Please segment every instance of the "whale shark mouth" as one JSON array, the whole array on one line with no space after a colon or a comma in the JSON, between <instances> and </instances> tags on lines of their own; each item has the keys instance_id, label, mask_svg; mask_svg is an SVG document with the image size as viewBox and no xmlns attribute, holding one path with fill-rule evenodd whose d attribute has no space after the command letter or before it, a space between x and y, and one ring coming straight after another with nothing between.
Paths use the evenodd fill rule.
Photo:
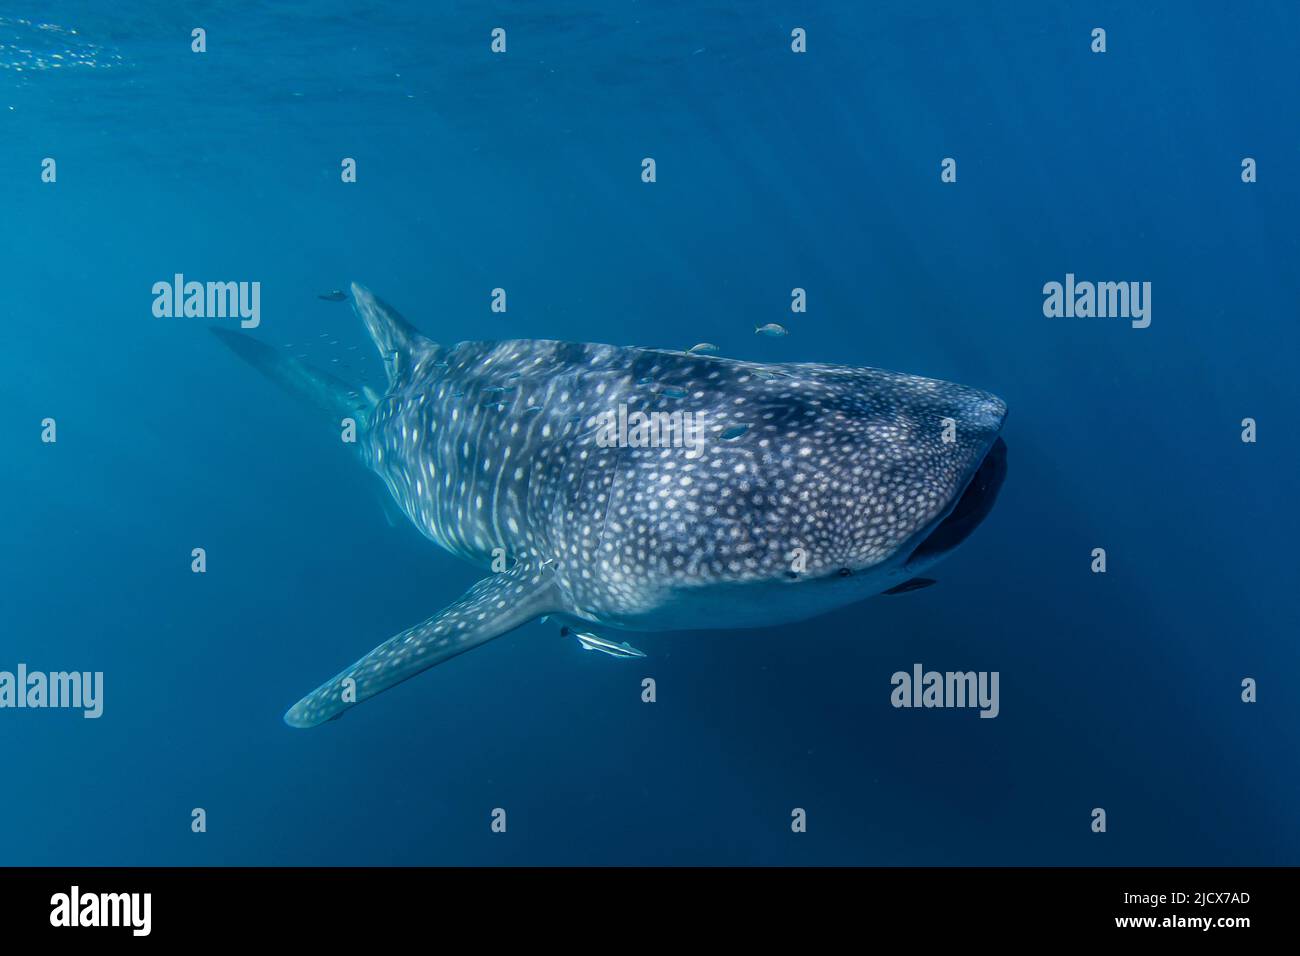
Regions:
<instances>
[{"instance_id":1,"label":"whale shark mouth","mask_svg":"<svg viewBox=\"0 0 1300 956\"><path fill-rule=\"evenodd\" d=\"M918 546L906 560L909 565L918 561L935 559L953 550L966 539L991 511L1006 475L1007 467L1007 451L1005 441L999 436L989 449L979 467L950 512Z\"/></svg>"}]
</instances>

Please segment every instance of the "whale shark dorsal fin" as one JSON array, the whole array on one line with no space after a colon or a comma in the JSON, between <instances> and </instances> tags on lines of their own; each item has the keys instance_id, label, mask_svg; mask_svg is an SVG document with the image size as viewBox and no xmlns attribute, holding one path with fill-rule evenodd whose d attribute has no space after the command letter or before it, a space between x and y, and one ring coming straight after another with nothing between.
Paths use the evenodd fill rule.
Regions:
<instances>
[{"instance_id":1,"label":"whale shark dorsal fin","mask_svg":"<svg viewBox=\"0 0 1300 956\"><path fill-rule=\"evenodd\" d=\"M540 616L563 610L552 570L531 562L519 562L508 570L478 581L464 596L425 621L390 638L295 704L284 716L285 723L298 728L313 727L337 718L349 708L423 671L508 632Z\"/></svg>"},{"instance_id":2,"label":"whale shark dorsal fin","mask_svg":"<svg viewBox=\"0 0 1300 956\"><path fill-rule=\"evenodd\" d=\"M383 360L390 384L410 366L414 357L436 348L436 344L417 330L393 308L382 301L365 287L353 281L351 288L354 309L365 325Z\"/></svg>"}]
</instances>

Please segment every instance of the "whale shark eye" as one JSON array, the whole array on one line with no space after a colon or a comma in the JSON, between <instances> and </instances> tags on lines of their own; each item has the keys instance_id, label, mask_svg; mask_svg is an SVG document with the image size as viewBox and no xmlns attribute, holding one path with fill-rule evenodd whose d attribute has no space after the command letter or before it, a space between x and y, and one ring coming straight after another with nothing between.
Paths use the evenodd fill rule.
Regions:
<instances>
[{"instance_id":1,"label":"whale shark eye","mask_svg":"<svg viewBox=\"0 0 1300 956\"><path fill-rule=\"evenodd\" d=\"M850 568L845 567L839 569L838 574L842 578L851 576L853 572Z\"/></svg>"}]
</instances>

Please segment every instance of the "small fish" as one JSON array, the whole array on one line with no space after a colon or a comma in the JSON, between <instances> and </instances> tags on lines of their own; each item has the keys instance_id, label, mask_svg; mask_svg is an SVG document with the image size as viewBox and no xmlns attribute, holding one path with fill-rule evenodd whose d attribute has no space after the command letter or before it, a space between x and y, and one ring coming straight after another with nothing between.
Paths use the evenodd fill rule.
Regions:
<instances>
[{"instance_id":1,"label":"small fish","mask_svg":"<svg viewBox=\"0 0 1300 956\"><path fill-rule=\"evenodd\" d=\"M771 337L778 337L788 335L788 331L781 325L774 323L770 323L755 328L755 334L759 334Z\"/></svg>"},{"instance_id":2,"label":"small fish","mask_svg":"<svg viewBox=\"0 0 1300 956\"><path fill-rule=\"evenodd\" d=\"M318 295L319 299L327 301L335 302L346 301L347 295L341 290L336 289Z\"/></svg>"},{"instance_id":3,"label":"small fish","mask_svg":"<svg viewBox=\"0 0 1300 956\"><path fill-rule=\"evenodd\" d=\"M933 585L937 582L933 579L919 577L911 579L884 591L883 594L890 595L900 594L922 589Z\"/></svg>"},{"instance_id":4,"label":"small fish","mask_svg":"<svg viewBox=\"0 0 1300 956\"><path fill-rule=\"evenodd\" d=\"M685 398L688 394L686 390L673 387L665 387L660 390L660 394L666 398Z\"/></svg>"},{"instance_id":5,"label":"small fish","mask_svg":"<svg viewBox=\"0 0 1300 956\"><path fill-rule=\"evenodd\" d=\"M585 650L595 650L619 658L644 658L646 655L626 642L617 643L588 632L573 631L566 626L560 630L561 636L575 636Z\"/></svg>"},{"instance_id":6,"label":"small fish","mask_svg":"<svg viewBox=\"0 0 1300 956\"><path fill-rule=\"evenodd\" d=\"M688 350L688 354L715 354L720 351L719 347L711 343L703 342L693 346Z\"/></svg>"}]
</instances>

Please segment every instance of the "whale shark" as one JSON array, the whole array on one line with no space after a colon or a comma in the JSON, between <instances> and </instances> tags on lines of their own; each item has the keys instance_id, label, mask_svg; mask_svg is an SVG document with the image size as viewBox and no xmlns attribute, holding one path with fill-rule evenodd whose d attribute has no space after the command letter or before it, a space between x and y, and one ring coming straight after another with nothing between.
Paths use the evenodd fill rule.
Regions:
<instances>
[{"instance_id":1,"label":"whale shark","mask_svg":"<svg viewBox=\"0 0 1300 956\"><path fill-rule=\"evenodd\" d=\"M383 482L400 511L432 542L489 572L456 601L379 645L295 703L283 717L292 728L319 726L402 681L538 618L554 616L584 628L647 631L761 627L797 622L878 594L906 592L933 582L917 577L964 541L991 510L1006 473L1005 402L989 392L950 382L880 369L811 363L757 363L702 353L547 340L476 341L444 346L427 337L370 291L354 282L350 297L383 362L388 386L382 395L305 364L244 333L216 328L212 332L260 372L341 423L354 423L357 455ZM682 421L691 422L697 441L682 441Z\"/></svg>"}]
</instances>

